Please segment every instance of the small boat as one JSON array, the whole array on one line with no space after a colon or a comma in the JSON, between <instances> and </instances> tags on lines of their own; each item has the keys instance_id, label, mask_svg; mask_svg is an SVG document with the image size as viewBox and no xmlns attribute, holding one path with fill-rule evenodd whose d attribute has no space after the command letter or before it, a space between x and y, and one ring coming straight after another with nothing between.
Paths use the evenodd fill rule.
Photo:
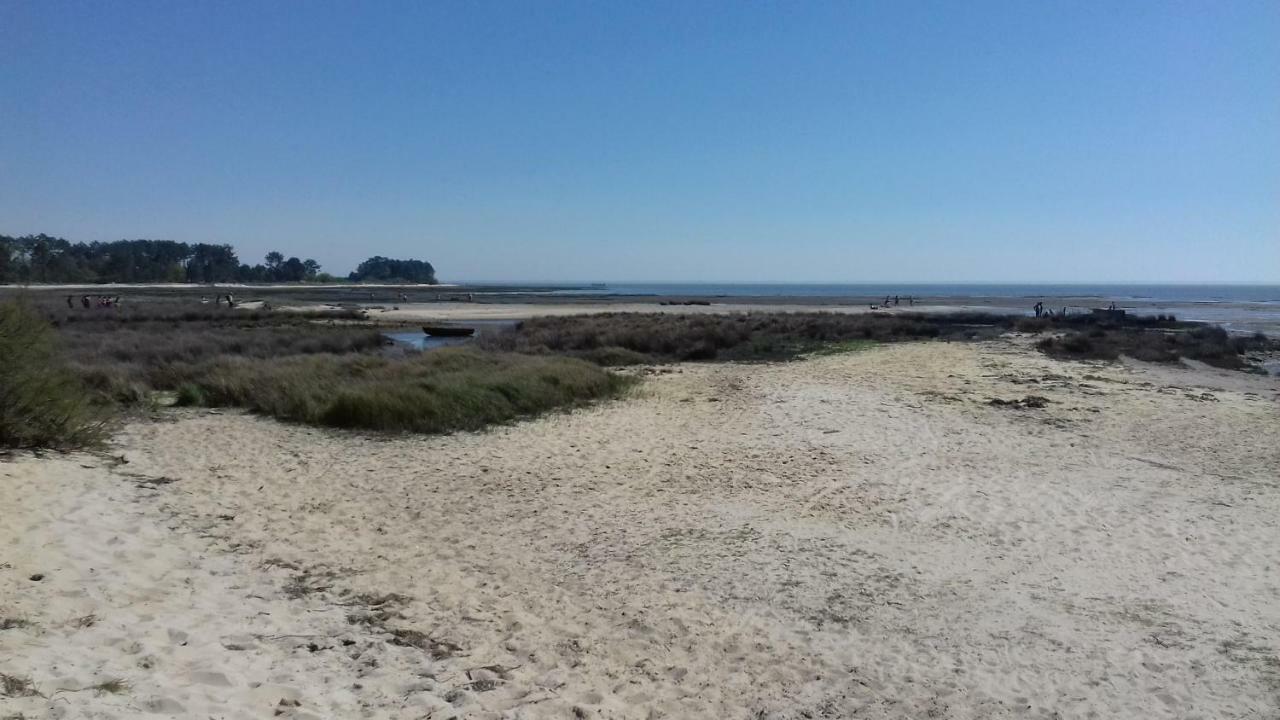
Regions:
<instances>
[{"instance_id":1,"label":"small boat","mask_svg":"<svg viewBox=\"0 0 1280 720\"><path fill-rule=\"evenodd\" d=\"M467 337L472 336L475 332L475 328L450 326L423 326L424 333L436 337Z\"/></svg>"}]
</instances>

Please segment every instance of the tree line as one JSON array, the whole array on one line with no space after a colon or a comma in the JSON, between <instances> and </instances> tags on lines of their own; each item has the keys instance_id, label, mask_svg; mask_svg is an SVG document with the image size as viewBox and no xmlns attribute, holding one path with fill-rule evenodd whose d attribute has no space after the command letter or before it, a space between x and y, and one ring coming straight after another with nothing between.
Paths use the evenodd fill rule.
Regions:
<instances>
[{"instance_id":1,"label":"tree line","mask_svg":"<svg viewBox=\"0 0 1280 720\"><path fill-rule=\"evenodd\" d=\"M15 237L0 235L0 283L151 283L184 282L196 283L333 282L340 279L322 271L320 264L312 259L287 258L278 251L268 252L262 263L252 265L241 262L232 246L224 244L189 243L166 240L123 240L107 242L77 243L44 234ZM345 279L352 281L436 283L435 272L430 263L417 260L397 260L376 256L363 262Z\"/></svg>"}]
</instances>

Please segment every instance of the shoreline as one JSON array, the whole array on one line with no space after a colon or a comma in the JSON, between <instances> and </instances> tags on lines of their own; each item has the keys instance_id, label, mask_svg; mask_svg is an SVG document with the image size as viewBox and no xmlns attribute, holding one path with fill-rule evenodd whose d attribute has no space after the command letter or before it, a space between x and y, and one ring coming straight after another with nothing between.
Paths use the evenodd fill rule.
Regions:
<instances>
[{"instance_id":1,"label":"shoreline","mask_svg":"<svg viewBox=\"0 0 1280 720\"><path fill-rule=\"evenodd\" d=\"M341 285L321 286L299 285L117 285L109 286L74 286L81 291L110 288L114 291L137 291L126 295L126 301L195 300L212 290L235 288L241 302L268 302L278 306L354 305L408 321L439 319L474 320L492 319L517 320L535 316L591 312L791 312L795 311L864 312L883 301L883 297L795 295L790 296L770 295L746 296L670 295L552 294L532 291L526 286L501 287L456 285ZM1220 325L1233 332L1248 333L1258 332L1280 338L1280 304L1265 302L1213 301L1116 300L1118 308L1142 314L1172 314L1182 319ZM1052 310L1067 306L1070 312L1084 312L1107 305L1109 300L1086 296L1057 297L1035 296L1027 297L949 295L917 298L916 305L899 304L888 311L948 312L965 311L1029 314L1034 300L1043 298ZM0 297L17 293L50 294L66 293L73 286L0 286ZM408 295L408 302L400 302L400 295ZM690 301L709 304L683 305Z\"/></svg>"}]
</instances>

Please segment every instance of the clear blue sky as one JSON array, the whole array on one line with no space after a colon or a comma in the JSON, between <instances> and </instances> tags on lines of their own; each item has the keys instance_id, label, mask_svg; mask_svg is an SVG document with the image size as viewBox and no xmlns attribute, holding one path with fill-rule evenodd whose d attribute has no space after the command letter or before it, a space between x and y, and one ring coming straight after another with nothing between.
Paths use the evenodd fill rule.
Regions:
<instances>
[{"instance_id":1,"label":"clear blue sky","mask_svg":"<svg viewBox=\"0 0 1280 720\"><path fill-rule=\"evenodd\" d=\"M37 2L0 2L0 234L46 232L81 241L144 237L233 243L248 260L275 248L343 273L371 254L429 259L445 280L898 281L1280 281L1280 1L1257 2L667 2Z\"/></svg>"}]
</instances>

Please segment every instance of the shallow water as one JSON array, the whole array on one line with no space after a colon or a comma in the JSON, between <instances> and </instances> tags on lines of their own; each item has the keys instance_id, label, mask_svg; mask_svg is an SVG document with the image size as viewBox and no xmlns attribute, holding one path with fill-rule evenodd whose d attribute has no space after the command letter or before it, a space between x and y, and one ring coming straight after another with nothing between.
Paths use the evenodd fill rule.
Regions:
<instances>
[{"instance_id":1,"label":"shallow water","mask_svg":"<svg viewBox=\"0 0 1280 720\"><path fill-rule=\"evenodd\" d=\"M419 330L415 331L387 332L383 335L397 344L419 350L427 350L467 344L473 341L475 337L436 337L430 336Z\"/></svg>"},{"instance_id":2,"label":"shallow water","mask_svg":"<svg viewBox=\"0 0 1280 720\"><path fill-rule=\"evenodd\" d=\"M600 294L605 295L726 297L848 297L872 299L895 295L928 298L994 297L999 298L1088 298L1108 301L1136 300L1187 303L1251 303L1280 304L1280 285L1252 284L1121 284L1083 283L1079 284L991 283L852 283L848 284L786 283L609 283L590 286L545 286L539 289L554 295Z\"/></svg>"}]
</instances>

